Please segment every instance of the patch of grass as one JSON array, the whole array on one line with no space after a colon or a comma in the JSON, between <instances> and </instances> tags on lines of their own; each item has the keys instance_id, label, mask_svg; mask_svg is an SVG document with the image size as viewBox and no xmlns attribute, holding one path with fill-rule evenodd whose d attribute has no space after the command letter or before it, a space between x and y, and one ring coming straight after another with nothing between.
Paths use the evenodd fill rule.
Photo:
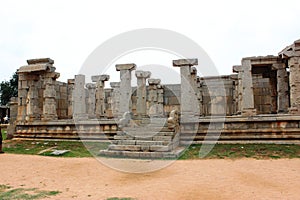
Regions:
<instances>
[{"instance_id":1,"label":"patch of grass","mask_svg":"<svg viewBox=\"0 0 300 200\"><path fill-rule=\"evenodd\" d=\"M56 195L60 193L59 191L47 191L39 190L35 188L27 188L29 189L21 188L11 189L11 187L7 185L0 185L0 191L1 191L0 195L0 199L3 200L31 200L45 198L47 197Z\"/></svg>"},{"instance_id":2,"label":"patch of grass","mask_svg":"<svg viewBox=\"0 0 300 200\"><path fill-rule=\"evenodd\" d=\"M270 159L289 158L300 158L300 145L296 145L274 144L218 144L213 147L213 149L203 158L208 159L212 159L216 158L221 159L228 158L232 159L239 158L246 158L265 159L272 158ZM180 158L181 160L190 159L199 159L199 152L202 145L191 145L183 154Z\"/></svg>"},{"instance_id":3,"label":"patch of grass","mask_svg":"<svg viewBox=\"0 0 300 200\"><path fill-rule=\"evenodd\" d=\"M7 136L7 131L2 129L1 128L1 132L3 140L6 140Z\"/></svg>"},{"instance_id":4,"label":"patch of grass","mask_svg":"<svg viewBox=\"0 0 300 200\"><path fill-rule=\"evenodd\" d=\"M37 141L33 141L23 140L25 141L17 140L12 140L4 142L3 149L6 153L21 154L37 155L50 156L55 156L51 155L52 151L56 149L57 150L71 150L63 155L56 156L54 157L92 157L91 151L94 154L98 153L100 149L106 149L109 143L93 142L84 142L84 144L80 141L41 141L43 140Z\"/></svg>"},{"instance_id":5,"label":"patch of grass","mask_svg":"<svg viewBox=\"0 0 300 200\"><path fill-rule=\"evenodd\" d=\"M71 151L62 155L54 157L91 157L98 154L99 150L103 149L107 149L109 143L93 142L69 141L30 141L10 140L6 140L3 146L3 150L7 153L22 154L41 155L46 156L55 156L50 153L55 149L60 150L69 150ZM213 149L203 158L208 159L224 159L228 158L230 159L247 158L264 159L295 158L300 158L300 145L269 144L218 144L213 147ZM192 145L187 148L183 154L179 159L183 160L188 159L199 159L199 152L202 145ZM204 148L207 147L205 144Z\"/></svg>"},{"instance_id":6,"label":"patch of grass","mask_svg":"<svg viewBox=\"0 0 300 200\"><path fill-rule=\"evenodd\" d=\"M2 192L6 190L12 188L8 185L0 185L0 192Z\"/></svg>"}]
</instances>

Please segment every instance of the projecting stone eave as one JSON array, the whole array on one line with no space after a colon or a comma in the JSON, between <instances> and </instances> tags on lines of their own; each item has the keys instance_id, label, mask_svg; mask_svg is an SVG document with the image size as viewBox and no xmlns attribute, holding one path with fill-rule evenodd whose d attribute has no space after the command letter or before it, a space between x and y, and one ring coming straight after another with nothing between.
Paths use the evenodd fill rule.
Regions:
<instances>
[{"instance_id":1,"label":"projecting stone eave","mask_svg":"<svg viewBox=\"0 0 300 200\"><path fill-rule=\"evenodd\" d=\"M282 62L282 59L278 56L270 55L266 55L268 56L260 56L248 57L242 58L242 61L246 60L250 60L251 61L251 65L267 65L271 64L278 63Z\"/></svg>"},{"instance_id":2,"label":"projecting stone eave","mask_svg":"<svg viewBox=\"0 0 300 200\"><path fill-rule=\"evenodd\" d=\"M45 64L32 64L20 67L18 71L18 73L26 73L42 71L49 71L54 72L56 68L51 65L53 64L47 64L43 63Z\"/></svg>"},{"instance_id":3,"label":"projecting stone eave","mask_svg":"<svg viewBox=\"0 0 300 200\"><path fill-rule=\"evenodd\" d=\"M231 75L226 75L212 76L199 77L199 78L201 81L210 80L222 79L222 80L226 79L224 80L228 80L232 78L233 75L234 77L234 74L229 74Z\"/></svg>"},{"instance_id":4,"label":"projecting stone eave","mask_svg":"<svg viewBox=\"0 0 300 200\"><path fill-rule=\"evenodd\" d=\"M193 58L189 59L183 59L173 60L173 65L174 67L187 66L191 66L198 65L198 59L196 58Z\"/></svg>"},{"instance_id":5,"label":"projecting stone eave","mask_svg":"<svg viewBox=\"0 0 300 200\"><path fill-rule=\"evenodd\" d=\"M278 53L278 56L282 58L282 59L286 59L294 56L300 56L300 53L298 53L300 50L300 39L299 39L295 41L294 42L294 43L286 47Z\"/></svg>"}]
</instances>

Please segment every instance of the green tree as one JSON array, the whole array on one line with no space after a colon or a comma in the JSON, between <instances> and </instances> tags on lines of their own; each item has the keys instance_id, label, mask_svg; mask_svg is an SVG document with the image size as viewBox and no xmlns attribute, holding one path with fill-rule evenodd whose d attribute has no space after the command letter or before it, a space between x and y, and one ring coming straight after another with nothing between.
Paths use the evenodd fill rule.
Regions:
<instances>
[{"instance_id":1,"label":"green tree","mask_svg":"<svg viewBox=\"0 0 300 200\"><path fill-rule=\"evenodd\" d=\"M0 104L3 105L7 105L9 102L11 97L17 97L18 93L18 76L17 72L15 72L12 77L9 81L2 81L0 85Z\"/></svg>"}]
</instances>

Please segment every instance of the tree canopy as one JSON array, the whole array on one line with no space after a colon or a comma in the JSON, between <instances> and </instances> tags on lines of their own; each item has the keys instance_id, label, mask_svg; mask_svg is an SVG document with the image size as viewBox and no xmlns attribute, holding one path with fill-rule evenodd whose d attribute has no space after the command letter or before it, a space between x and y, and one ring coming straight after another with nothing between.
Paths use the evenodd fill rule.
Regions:
<instances>
[{"instance_id":1,"label":"tree canopy","mask_svg":"<svg viewBox=\"0 0 300 200\"><path fill-rule=\"evenodd\" d=\"M9 81L2 81L0 85L0 104L3 105L7 105L9 102L11 97L17 97L18 95L18 76L17 72L15 72Z\"/></svg>"}]
</instances>

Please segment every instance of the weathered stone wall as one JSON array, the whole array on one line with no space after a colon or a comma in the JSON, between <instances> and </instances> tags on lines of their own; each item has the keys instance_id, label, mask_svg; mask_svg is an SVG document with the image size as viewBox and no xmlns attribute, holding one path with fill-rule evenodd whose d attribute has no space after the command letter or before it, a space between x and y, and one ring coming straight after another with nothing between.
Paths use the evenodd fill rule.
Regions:
<instances>
[{"instance_id":1,"label":"weathered stone wall","mask_svg":"<svg viewBox=\"0 0 300 200\"><path fill-rule=\"evenodd\" d=\"M169 85L171 84L167 84L165 85L164 86L164 111L165 115L169 116L169 114L172 110L176 110L180 111L180 86L179 84Z\"/></svg>"},{"instance_id":2,"label":"weathered stone wall","mask_svg":"<svg viewBox=\"0 0 300 200\"><path fill-rule=\"evenodd\" d=\"M271 87L270 80L271 82L270 78L263 78L263 76L261 75L254 75L253 77L254 105L257 112L257 114L270 114L276 112L276 100L275 103L272 101L272 96L274 96L274 89Z\"/></svg>"},{"instance_id":3,"label":"weathered stone wall","mask_svg":"<svg viewBox=\"0 0 300 200\"><path fill-rule=\"evenodd\" d=\"M56 106L57 111L58 119L64 119L68 118L68 102L67 83L59 82L57 80L55 88L56 92L56 100L57 108Z\"/></svg>"}]
</instances>

